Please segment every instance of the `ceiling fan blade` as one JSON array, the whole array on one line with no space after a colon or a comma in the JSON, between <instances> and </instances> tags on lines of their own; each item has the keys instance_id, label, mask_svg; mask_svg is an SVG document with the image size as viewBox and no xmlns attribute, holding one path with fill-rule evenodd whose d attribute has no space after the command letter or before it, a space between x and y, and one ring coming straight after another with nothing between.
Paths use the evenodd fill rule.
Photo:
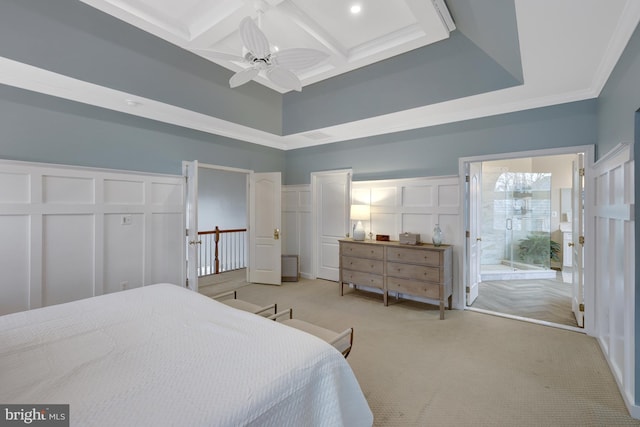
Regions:
<instances>
[{"instance_id":1,"label":"ceiling fan blade","mask_svg":"<svg viewBox=\"0 0 640 427\"><path fill-rule=\"evenodd\" d=\"M229 81L230 87L234 88L244 84L248 82L257 76L260 71L254 68L250 68L245 70L240 71L234 74Z\"/></svg>"},{"instance_id":2,"label":"ceiling fan blade","mask_svg":"<svg viewBox=\"0 0 640 427\"><path fill-rule=\"evenodd\" d=\"M295 90L300 92L302 88L301 83L298 77L292 72L284 68L277 66L272 66L267 72L267 78L277 85L285 89Z\"/></svg>"},{"instance_id":3,"label":"ceiling fan blade","mask_svg":"<svg viewBox=\"0 0 640 427\"><path fill-rule=\"evenodd\" d=\"M229 61L243 63L247 62L243 57L236 55L229 54L221 52L205 49L196 48L192 50L195 52L200 52L206 55L207 58L216 59L225 61Z\"/></svg>"},{"instance_id":4,"label":"ceiling fan blade","mask_svg":"<svg viewBox=\"0 0 640 427\"><path fill-rule=\"evenodd\" d=\"M284 68L291 70L301 70L309 68L320 63L330 56L326 53L318 50L306 48L294 48L292 49L287 49L280 51L275 54L273 59L274 63Z\"/></svg>"},{"instance_id":5,"label":"ceiling fan blade","mask_svg":"<svg viewBox=\"0 0 640 427\"><path fill-rule=\"evenodd\" d=\"M240 35L244 45L252 54L258 58L266 58L270 53L270 49L269 42L267 38L250 17L245 17L241 22L239 27Z\"/></svg>"}]
</instances>

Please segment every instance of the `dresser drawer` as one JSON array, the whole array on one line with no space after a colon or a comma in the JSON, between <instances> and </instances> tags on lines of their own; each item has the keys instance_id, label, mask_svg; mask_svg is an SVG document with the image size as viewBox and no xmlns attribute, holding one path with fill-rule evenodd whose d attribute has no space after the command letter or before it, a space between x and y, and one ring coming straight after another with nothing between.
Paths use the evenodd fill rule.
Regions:
<instances>
[{"instance_id":1,"label":"dresser drawer","mask_svg":"<svg viewBox=\"0 0 640 427\"><path fill-rule=\"evenodd\" d=\"M440 266L440 251L394 247L389 247L387 250L387 260L390 261L406 262L411 263L417 263L434 266Z\"/></svg>"},{"instance_id":2,"label":"dresser drawer","mask_svg":"<svg viewBox=\"0 0 640 427\"><path fill-rule=\"evenodd\" d=\"M349 256L342 256L341 261L341 267L345 269L381 275L383 274L383 263L378 260L363 258L357 258Z\"/></svg>"},{"instance_id":3,"label":"dresser drawer","mask_svg":"<svg viewBox=\"0 0 640 427\"><path fill-rule=\"evenodd\" d=\"M384 246L376 246L372 244L364 244L342 243L341 246L341 255L381 260L384 258Z\"/></svg>"},{"instance_id":4,"label":"dresser drawer","mask_svg":"<svg viewBox=\"0 0 640 427\"><path fill-rule=\"evenodd\" d=\"M439 283L440 281L440 267L431 267L419 265L407 264L391 262L387 262L387 275L390 276L401 278L413 279L423 281L427 281Z\"/></svg>"},{"instance_id":5,"label":"dresser drawer","mask_svg":"<svg viewBox=\"0 0 640 427\"><path fill-rule=\"evenodd\" d=\"M342 282L355 284L356 285L360 285L373 287L383 289L384 285L383 275L378 275L361 272L346 270L345 268L342 272Z\"/></svg>"},{"instance_id":6,"label":"dresser drawer","mask_svg":"<svg viewBox=\"0 0 640 427\"><path fill-rule=\"evenodd\" d=\"M413 281L411 280L391 277L387 277L387 290L401 293L411 295L440 300L444 298L441 294L441 285Z\"/></svg>"}]
</instances>

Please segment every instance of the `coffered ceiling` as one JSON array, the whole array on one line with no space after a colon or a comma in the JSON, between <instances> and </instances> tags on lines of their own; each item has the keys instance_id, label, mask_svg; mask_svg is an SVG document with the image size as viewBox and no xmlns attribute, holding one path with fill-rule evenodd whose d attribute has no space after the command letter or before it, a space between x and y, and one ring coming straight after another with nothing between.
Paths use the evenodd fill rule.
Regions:
<instances>
[{"instance_id":1,"label":"coffered ceiling","mask_svg":"<svg viewBox=\"0 0 640 427\"><path fill-rule=\"evenodd\" d=\"M455 25L443 0L321 0L81 0L90 5L216 63L233 71L241 71L247 65L237 62L217 59L211 52L242 56L243 48L238 29L240 21L247 16L253 17L270 41L272 52L293 48L311 48L328 54L329 58L321 64L297 73L303 86L448 38ZM279 92L286 91L259 75L258 82Z\"/></svg>"}]
</instances>

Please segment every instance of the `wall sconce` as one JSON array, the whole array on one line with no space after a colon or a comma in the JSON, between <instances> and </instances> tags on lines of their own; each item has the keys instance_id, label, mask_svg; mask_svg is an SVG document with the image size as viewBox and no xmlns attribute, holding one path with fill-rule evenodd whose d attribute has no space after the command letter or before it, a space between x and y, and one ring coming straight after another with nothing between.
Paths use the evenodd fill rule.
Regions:
<instances>
[{"instance_id":1,"label":"wall sconce","mask_svg":"<svg viewBox=\"0 0 640 427\"><path fill-rule=\"evenodd\" d=\"M353 240L360 241L365 241L365 231L363 226L362 221L366 221L370 220L370 209L369 205L351 205L351 209L350 218L355 221L357 221L353 229Z\"/></svg>"}]
</instances>

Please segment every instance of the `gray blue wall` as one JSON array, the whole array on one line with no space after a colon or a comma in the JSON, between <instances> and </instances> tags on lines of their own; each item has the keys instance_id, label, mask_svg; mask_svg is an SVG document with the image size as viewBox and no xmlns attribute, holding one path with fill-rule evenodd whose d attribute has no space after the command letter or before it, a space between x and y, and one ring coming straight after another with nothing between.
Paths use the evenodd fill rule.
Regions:
<instances>
[{"instance_id":1,"label":"gray blue wall","mask_svg":"<svg viewBox=\"0 0 640 427\"><path fill-rule=\"evenodd\" d=\"M11 87L0 85L0 158L16 160L86 166L158 173L182 174L181 165L182 160L198 160L203 163L253 170L257 172L284 171L284 153L279 150L175 126Z\"/></svg>"},{"instance_id":2,"label":"gray blue wall","mask_svg":"<svg viewBox=\"0 0 640 427\"><path fill-rule=\"evenodd\" d=\"M305 87L303 91L285 93L283 101L283 134L302 132L437 103L520 85L519 81L460 32L455 31L450 34L450 38L374 64ZM467 73L470 69L475 70L472 77Z\"/></svg>"},{"instance_id":3,"label":"gray blue wall","mask_svg":"<svg viewBox=\"0 0 640 427\"><path fill-rule=\"evenodd\" d=\"M346 168L353 168L353 180L385 179L458 174L458 161L460 157L561 147L595 144L597 135L597 103L594 99L555 106L524 111L455 123L308 148L287 151L286 156L287 171L286 184L304 184L310 182L310 172Z\"/></svg>"},{"instance_id":4,"label":"gray blue wall","mask_svg":"<svg viewBox=\"0 0 640 427\"><path fill-rule=\"evenodd\" d=\"M239 229L248 227L247 208L247 173L205 168L200 167L198 171L198 231L212 231L217 226L221 229Z\"/></svg>"},{"instance_id":5,"label":"gray blue wall","mask_svg":"<svg viewBox=\"0 0 640 427\"><path fill-rule=\"evenodd\" d=\"M605 154L620 143L634 143L635 123L634 115L640 106L640 27L637 27L624 52L610 76L598 99L598 131L599 155Z\"/></svg>"}]
</instances>

